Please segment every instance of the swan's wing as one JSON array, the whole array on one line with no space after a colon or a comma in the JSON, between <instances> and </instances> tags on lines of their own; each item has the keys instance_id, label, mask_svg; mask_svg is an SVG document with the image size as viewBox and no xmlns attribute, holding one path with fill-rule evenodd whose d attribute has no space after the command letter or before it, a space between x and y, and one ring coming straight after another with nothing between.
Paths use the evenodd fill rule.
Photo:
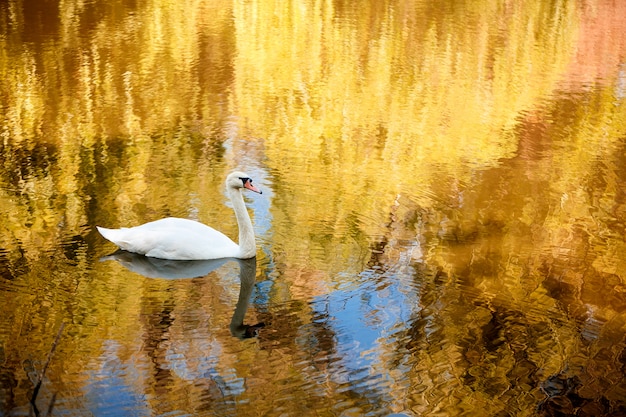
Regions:
<instances>
[{"instance_id":1,"label":"swan's wing","mask_svg":"<svg viewBox=\"0 0 626 417\"><path fill-rule=\"evenodd\" d=\"M237 256L240 247L227 237L219 232L215 231L216 233L210 236L202 235L195 235L165 234L161 232L146 233L145 240L142 246L146 249L143 253L147 256L157 258L175 260L186 260L217 259Z\"/></svg>"},{"instance_id":2,"label":"swan's wing","mask_svg":"<svg viewBox=\"0 0 626 417\"><path fill-rule=\"evenodd\" d=\"M222 233L201 223L186 219L166 218L131 228L109 229L98 227L99 232L106 238L124 250L156 258L178 260L213 259L238 256L239 246Z\"/></svg>"}]
</instances>

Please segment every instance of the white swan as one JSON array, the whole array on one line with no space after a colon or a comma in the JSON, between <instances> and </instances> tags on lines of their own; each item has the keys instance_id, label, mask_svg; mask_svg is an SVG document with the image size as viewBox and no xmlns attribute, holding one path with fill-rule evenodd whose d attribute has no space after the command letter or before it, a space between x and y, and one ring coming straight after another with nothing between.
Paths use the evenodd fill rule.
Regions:
<instances>
[{"instance_id":1,"label":"white swan","mask_svg":"<svg viewBox=\"0 0 626 417\"><path fill-rule=\"evenodd\" d=\"M243 199L242 191L243 187L259 194L263 193L252 185L252 181L247 174L240 172L233 172L226 178L226 186L228 195L233 205L239 229L239 245L222 233L210 227L196 221L180 218L166 218L129 228L111 229L96 226L102 236L124 250L150 257L173 260L204 260L226 258L250 259L256 256L256 245L253 227Z\"/></svg>"}]
</instances>

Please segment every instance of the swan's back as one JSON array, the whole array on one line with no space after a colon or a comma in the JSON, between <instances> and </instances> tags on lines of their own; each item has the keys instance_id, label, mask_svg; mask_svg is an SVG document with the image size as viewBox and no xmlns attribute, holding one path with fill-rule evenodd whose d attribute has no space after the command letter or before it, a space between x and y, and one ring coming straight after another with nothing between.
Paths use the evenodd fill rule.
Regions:
<instances>
[{"instance_id":1,"label":"swan's back","mask_svg":"<svg viewBox=\"0 0 626 417\"><path fill-rule=\"evenodd\" d=\"M165 218L138 226L129 228L111 229L97 227L98 231L108 240L114 243L123 250L157 258L177 260L215 259L233 257L239 257L240 247L224 234L204 224L191 220L179 218Z\"/></svg>"}]
</instances>

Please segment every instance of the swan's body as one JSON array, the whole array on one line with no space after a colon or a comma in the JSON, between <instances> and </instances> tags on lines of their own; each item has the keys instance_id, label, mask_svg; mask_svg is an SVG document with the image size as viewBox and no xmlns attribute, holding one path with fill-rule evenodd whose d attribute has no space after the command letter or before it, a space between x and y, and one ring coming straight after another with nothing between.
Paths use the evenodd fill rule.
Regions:
<instances>
[{"instance_id":1,"label":"swan's body","mask_svg":"<svg viewBox=\"0 0 626 417\"><path fill-rule=\"evenodd\" d=\"M245 174L241 172L234 172L227 177L226 182L227 192L232 202L239 228L239 245L220 232L197 221L179 218L166 218L129 228L113 229L97 227L101 235L124 250L155 258L174 260L204 260L226 258L248 259L256 256L256 243L252 224L243 200L242 189L245 188L258 193L262 193L252 185L252 180Z\"/></svg>"}]
</instances>

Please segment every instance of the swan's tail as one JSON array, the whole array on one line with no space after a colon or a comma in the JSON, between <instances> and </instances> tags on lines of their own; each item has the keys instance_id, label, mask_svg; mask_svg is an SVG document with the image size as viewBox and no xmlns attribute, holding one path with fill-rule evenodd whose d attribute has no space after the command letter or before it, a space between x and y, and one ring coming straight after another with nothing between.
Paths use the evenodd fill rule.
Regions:
<instances>
[{"instance_id":1,"label":"swan's tail","mask_svg":"<svg viewBox=\"0 0 626 417\"><path fill-rule=\"evenodd\" d=\"M142 249L142 241L139 241L139 247L136 239L133 241L129 239L128 234L129 228L112 229L96 226L97 230L104 238L113 243L123 250L143 254L145 254L145 250Z\"/></svg>"},{"instance_id":2,"label":"swan's tail","mask_svg":"<svg viewBox=\"0 0 626 417\"><path fill-rule=\"evenodd\" d=\"M133 250L129 247L129 243L125 233L128 229L124 228L118 229L110 229L102 227L96 226L97 229L102 236L106 239L115 244L119 247L124 250Z\"/></svg>"},{"instance_id":3,"label":"swan's tail","mask_svg":"<svg viewBox=\"0 0 626 417\"><path fill-rule=\"evenodd\" d=\"M110 241L115 243L115 234L116 230L112 229L104 228L105 227L96 226L97 229L100 234L106 239Z\"/></svg>"}]
</instances>

